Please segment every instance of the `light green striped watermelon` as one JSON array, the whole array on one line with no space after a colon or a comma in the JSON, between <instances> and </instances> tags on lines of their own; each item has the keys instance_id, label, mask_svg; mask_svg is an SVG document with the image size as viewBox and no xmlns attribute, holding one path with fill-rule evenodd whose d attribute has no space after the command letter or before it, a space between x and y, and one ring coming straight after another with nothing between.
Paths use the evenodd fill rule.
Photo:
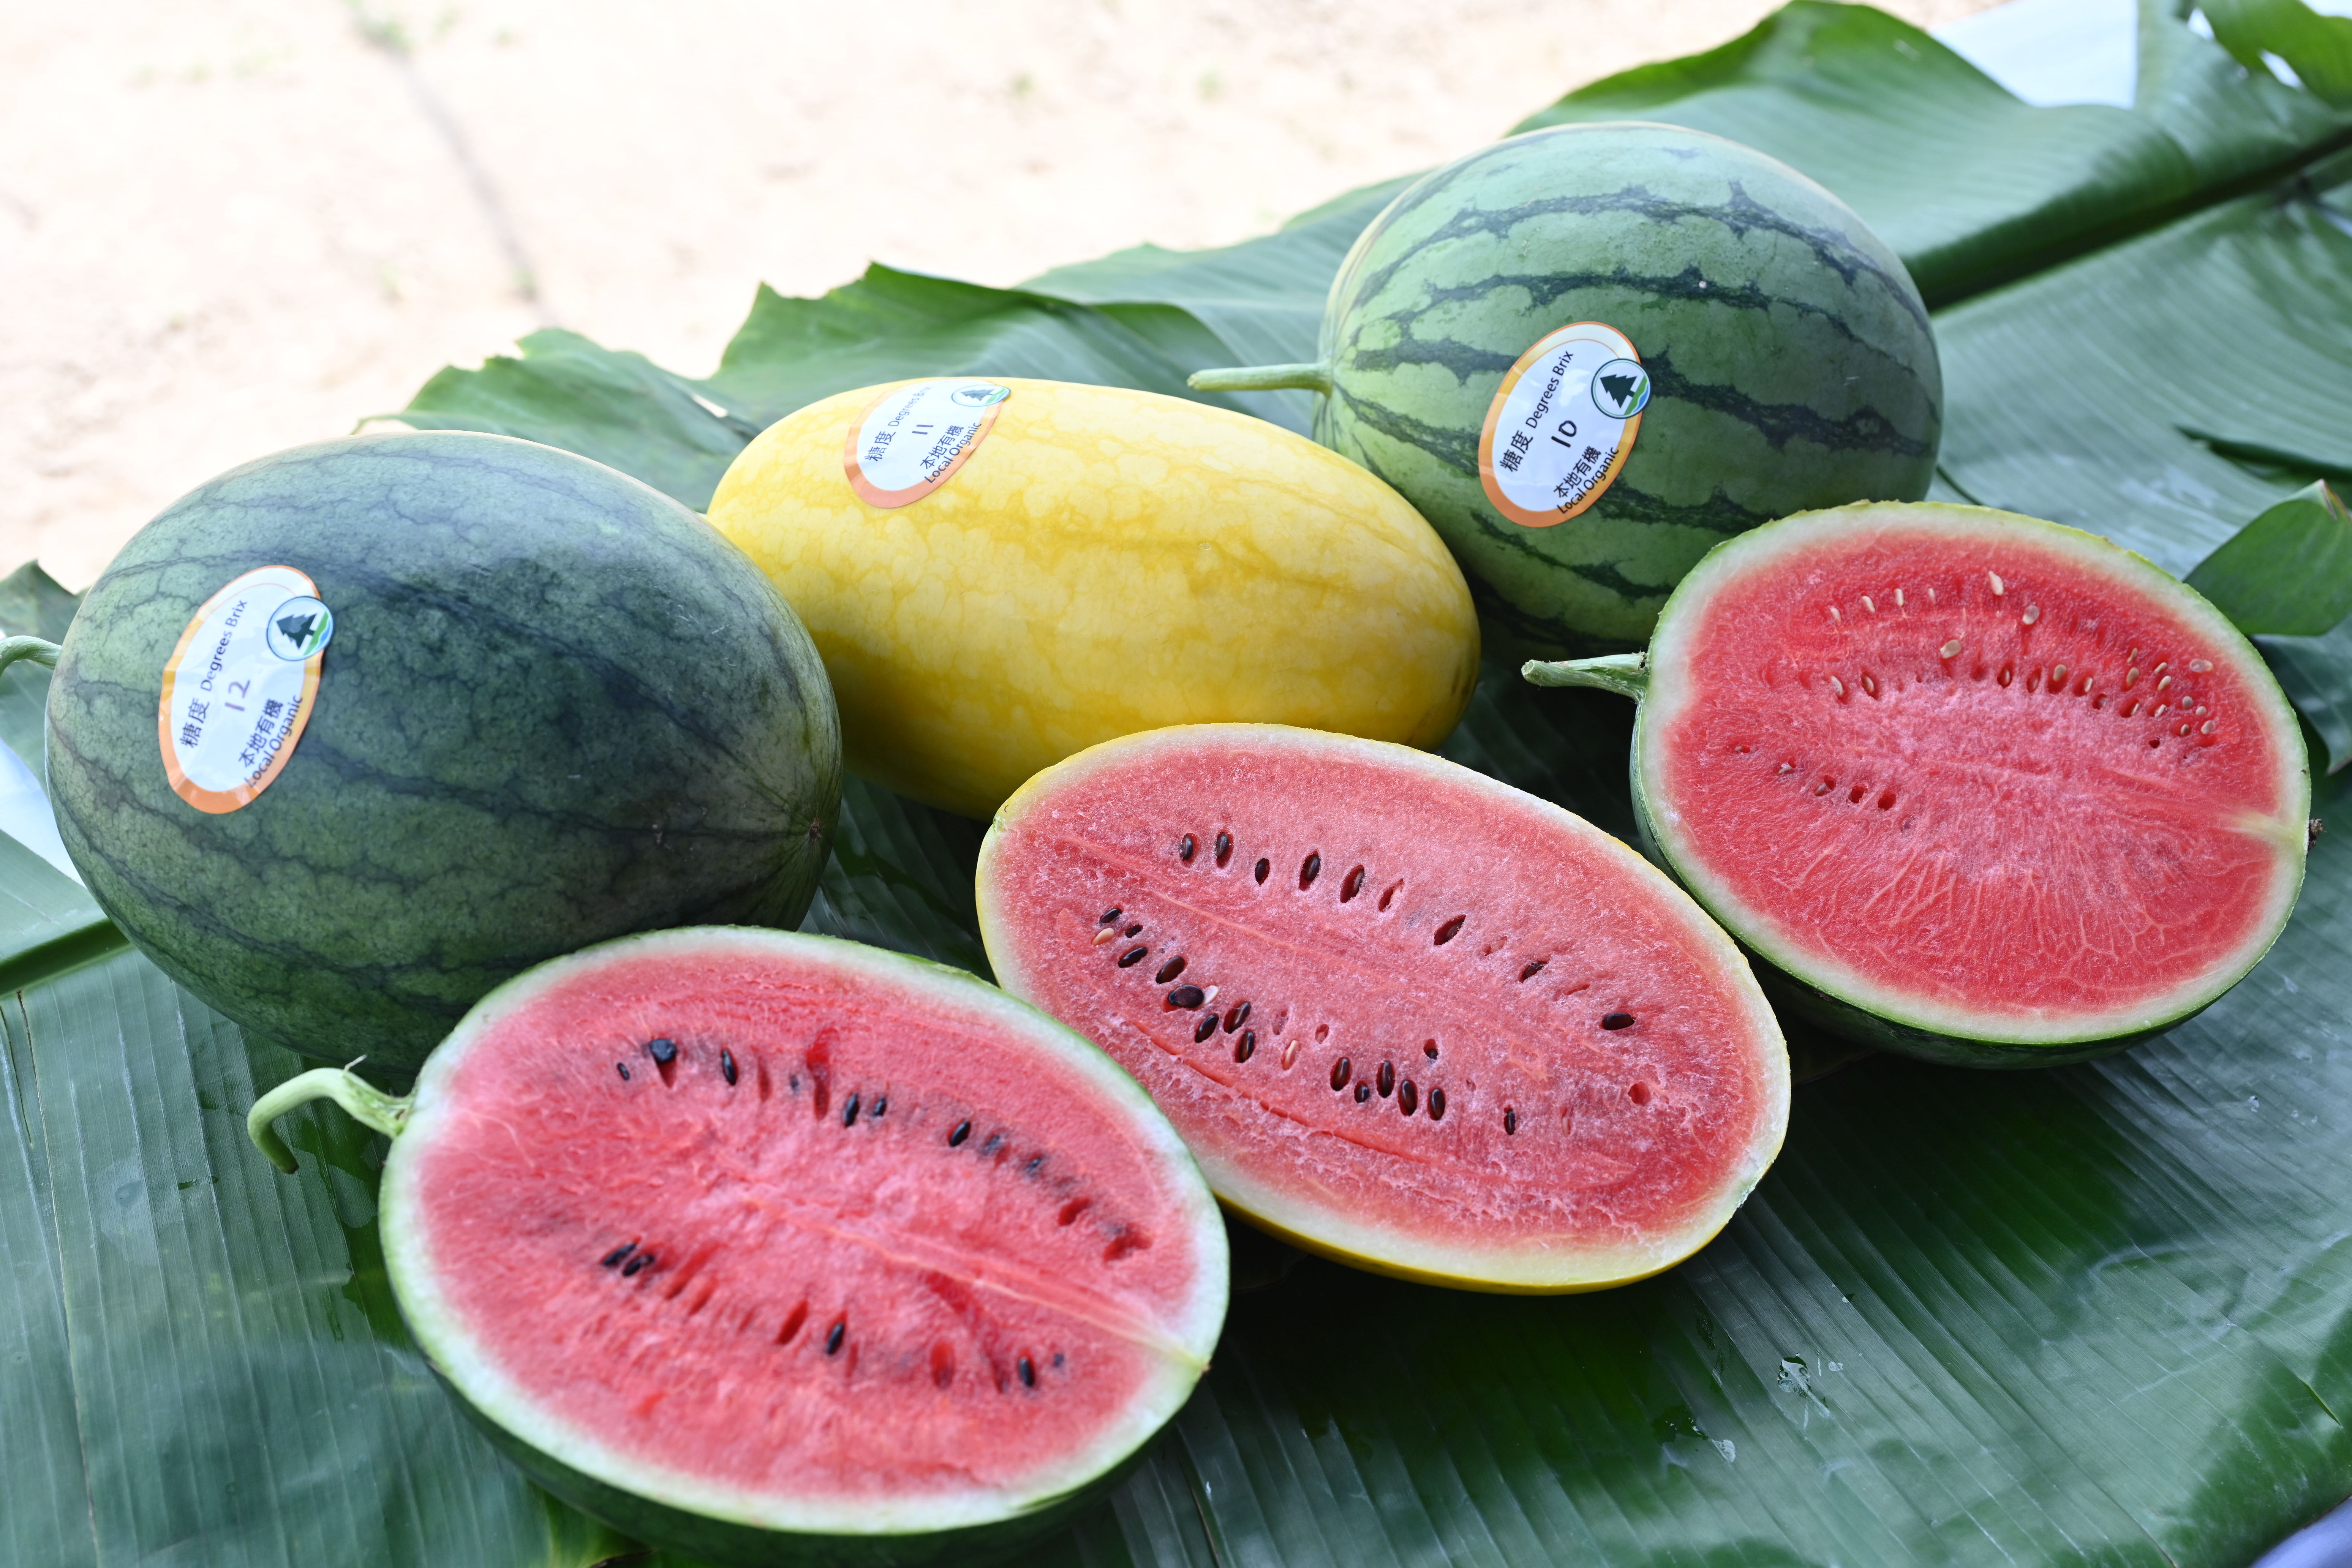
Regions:
<instances>
[{"instance_id":1,"label":"light green striped watermelon","mask_svg":"<svg viewBox=\"0 0 2352 1568\"><path fill-rule=\"evenodd\" d=\"M1434 172L1402 193L1360 236L1331 287L1318 363L1202 373L1192 384L1211 391L1302 385L1325 394L1316 429L1323 443L1370 468L1413 501L1453 548L1477 594L1490 647L1582 650L1639 643L1681 576L1722 539L1788 513L1865 500L1919 500L1929 487L1941 428L1942 382L1926 308L1899 259L1848 206L1820 186L1765 154L1713 135L1654 123L1561 126L1507 139ZM1507 517L1481 481L1481 436L1506 377L1549 334L1580 321L1603 323L1631 343L1639 371L1619 365L1615 387L1640 417L1621 468L1589 506L1547 527ZM1561 408L1516 407L1496 441L1520 430L1548 453Z\"/></svg>"}]
</instances>

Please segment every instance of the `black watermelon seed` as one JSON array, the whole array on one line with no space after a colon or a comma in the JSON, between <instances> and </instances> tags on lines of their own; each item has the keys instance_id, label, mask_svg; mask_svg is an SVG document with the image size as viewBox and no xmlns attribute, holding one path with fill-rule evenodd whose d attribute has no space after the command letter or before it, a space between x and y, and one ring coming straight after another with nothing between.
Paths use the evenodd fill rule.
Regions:
<instances>
[{"instance_id":1,"label":"black watermelon seed","mask_svg":"<svg viewBox=\"0 0 2352 1568\"><path fill-rule=\"evenodd\" d=\"M1024 1175L1034 1178L1045 1162L1047 1156L1042 1153L1032 1157L1025 1164L1024 1170Z\"/></svg>"},{"instance_id":2,"label":"black watermelon seed","mask_svg":"<svg viewBox=\"0 0 2352 1568\"><path fill-rule=\"evenodd\" d=\"M968 1119L960 1122L949 1134L948 1141L950 1147L958 1147L967 1140L971 1131L971 1124Z\"/></svg>"},{"instance_id":3,"label":"black watermelon seed","mask_svg":"<svg viewBox=\"0 0 2352 1568\"><path fill-rule=\"evenodd\" d=\"M1165 984L1174 981L1186 968L1186 959L1181 954L1172 958L1161 966L1155 977L1156 983Z\"/></svg>"},{"instance_id":4,"label":"black watermelon seed","mask_svg":"<svg viewBox=\"0 0 2352 1568\"><path fill-rule=\"evenodd\" d=\"M1429 1091L1428 1101L1428 1112L1430 1119L1433 1121L1442 1120L1444 1114L1445 1096L1442 1087L1434 1087Z\"/></svg>"},{"instance_id":5,"label":"black watermelon seed","mask_svg":"<svg viewBox=\"0 0 2352 1568\"><path fill-rule=\"evenodd\" d=\"M655 1256L650 1253L640 1253L626 1263L622 1268L623 1277L634 1277L642 1270L652 1266L655 1261Z\"/></svg>"},{"instance_id":6,"label":"black watermelon seed","mask_svg":"<svg viewBox=\"0 0 2352 1568\"><path fill-rule=\"evenodd\" d=\"M1238 1063L1244 1063L1253 1056L1255 1047L1255 1036L1254 1030L1244 1030L1234 1049L1234 1060Z\"/></svg>"},{"instance_id":7,"label":"black watermelon seed","mask_svg":"<svg viewBox=\"0 0 2352 1568\"><path fill-rule=\"evenodd\" d=\"M1301 866L1298 884L1301 890L1308 889L1319 875L1321 865L1319 852L1310 852Z\"/></svg>"},{"instance_id":8,"label":"black watermelon seed","mask_svg":"<svg viewBox=\"0 0 2352 1568\"><path fill-rule=\"evenodd\" d=\"M808 1310L807 1302L803 1300L795 1305L781 1326L773 1343L781 1346L790 1343L797 1335L805 1321Z\"/></svg>"},{"instance_id":9,"label":"black watermelon seed","mask_svg":"<svg viewBox=\"0 0 2352 1568\"><path fill-rule=\"evenodd\" d=\"M1450 942L1461 930L1466 919L1465 915L1456 915L1437 928L1433 937L1433 945L1442 945Z\"/></svg>"},{"instance_id":10,"label":"black watermelon seed","mask_svg":"<svg viewBox=\"0 0 2352 1568\"><path fill-rule=\"evenodd\" d=\"M1503 1124L1507 1135L1515 1134L1517 1123L1515 1109L1507 1106L1504 1112Z\"/></svg>"},{"instance_id":11,"label":"black watermelon seed","mask_svg":"<svg viewBox=\"0 0 2352 1568\"><path fill-rule=\"evenodd\" d=\"M1003 1141L1003 1135L1000 1132L992 1132L989 1138L984 1141L982 1148L980 1152L983 1156L992 1153Z\"/></svg>"},{"instance_id":12,"label":"black watermelon seed","mask_svg":"<svg viewBox=\"0 0 2352 1568\"><path fill-rule=\"evenodd\" d=\"M884 1115L887 1103L887 1096L877 1096L867 1112L869 1119L878 1119Z\"/></svg>"},{"instance_id":13,"label":"black watermelon seed","mask_svg":"<svg viewBox=\"0 0 2352 1568\"><path fill-rule=\"evenodd\" d=\"M842 1347L845 1335L845 1320L836 1320L828 1331L825 1342L825 1353L829 1356L836 1354Z\"/></svg>"},{"instance_id":14,"label":"black watermelon seed","mask_svg":"<svg viewBox=\"0 0 2352 1568\"><path fill-rule=\"evenodd\" d=\"M1138 934L1142 930L1141 922L1131 922L1123 928L1122 934L1130 938Z\"/></svg>"},{"instance_id":15,"label":"black watermelon seed","mask_svg":"<svg viewBox=\"0 0 2352 1568\"><path fill-rule=\"evenodd\" d=\"M859 1096L854 1092L847 1098L845 1107L841 1124L845 1127L853 1125L856 1120L859 1108Z\"/></svg>"},{"instance_id":16,"label":"black watermelon seed","mask_svg":"<svg viewBox=\"0 0 2352 1568\"><path fill-rule=\"evenodd\" d=\"M1227 1011L1223 1018L1223 1026L1227 1033L1232 1033L1247 1021L1251 1014L1251 1003L1244 1001Z\"/></svg>"},{"instance_id":17,"label":"black watermelon seed","mask_svg":"<svg viewBox=\"0 0 2352 1568\"><path fill-rule=\"evenodd\" d=\"M1253 874L1255 881L1260 884L1265 883L1270 873L1270 863L1266 858L1261 858L1255 864Z\"/></svg>"},{"instance_id":18,"label":"black watermelon seed","mask_svg":"<svg viewBox=\"0 0 2352 1568\"><path fill-rule=\"evenodd\" d=\"M1409 1117L1416 1110L1419 1098L1417 1089L1412 1080L1407 1079L1400 1084L1397 1098L1401 1113Z\"/></svg>"},{"instance_id":19,"label":"black watermelon seed","mask_svg":"<svg viewBox=\"0 0 2352 1568\"><path fill-rule=\"evenodd\" d=\"M1619 1030L1633 1026L1636 1020L1631 1013L1620 1012L1613 1012L1605 1016L1601 1021L1601 1026L1607 1030Z\"/></svg>"},{"instance_id":20,"label":"black watermelon seed","mask_svg":"<svg viewBox=\"0 0 2352 1568\"><path fill-rule=\"evenodd\" d=\"M1194 858L1197 850L1197 841L1192 834L1188 833L1181 837L1178 847L1178 856L1181 861L1188 863Z\"/></svg>"},{"instance_id":21,"label":"black watermelon seed","mask_svg":"<svg viewBox=\"0 0 2352 1568\"><path fill-rule=\"evenodd\" d=\"M1351 1076L1351 1064L1349 1058L1342 1057L1334 1064L1329 1079L1331 1087L1335 1091L1345 1089Z\"/></svg>"},{"instance_id":22,"label":"black watermelon seed","mask_svg":"<svg viewBox=\"0 0 2352 1568\"><path fill-rule=\"evenodd\" d=\"M1390 1095L1395 1086L1395 1072L1391 1062L1383 1061L1377 1074L1378 1090L1384 1099Z\"/></svg>"},{"instance_id":23,"label":"black watermelon seed","mask_svg":"<svg viewBox=\"0 0 2352 1568\"><path fill-rule=\"evenodd\" d=\"M1098 918L1097 924L1106 926L1110 925L1118 920L1123 911L1120 906L1113 906L1103 912Z\"/></svg>"},{"instance_id":24,"label":"black watermelon seed","mask_svg":"<svg viewBox=\"0 0 2352 1568\"><path fill-rule=\"evenodd\" d=\"M1118 961L1118 967L1130 967L1147 955L1148 948L1139 945L1120 955Z\"/></svg>"},{"instance_id":25,"label":"black watermelon seed","mask_svg":"<svg viewBox=\"0 0 2352 1568\"><path fill-rule=\"evenodd\" d=\"M616 1062L615 1065L619 1077L625 1081L629 1080L631 1076L626 1064L623 1062Z\"/></svg>"},{"instance_id":26,"label":"black watermelon seed","mask_svg":"<svg viewBox=\"0 0 2352 1568\"><path fill-rule=\"evenodd\" d=\"M720 1069L725 1081L731 1087L738 1083L739 1074L737 1065L730 1049L722 1047L719 1056Z\"/></svg>"},{"instance_id":27,"label":"black watermelon seed","mask_svg":"<svg viewBox=\"0 0 2352 1568\"><path fill-rule=\"evenodd\" d=\"M1196 1044L1204 1042L1218 1030L1218 1019L1215 1014L1212 1013L1204 1016L1196 1026L1193 1038Z\"/></svg>"},{"instance_id":28,"label":"black watermelon seed","mask_svg":"<svg viewBox=\"0 0 2352 1568\"><path fill-rule=\"evenodd\" d=\"M1221 831L1217 835L1214 841L1214 863L1221 868L1229 861L1233 848L1233 840L1228 833Z\"/></svg>"},{"instance_id":29,"label":"black watermelon seed","mask_svg":"<svg viewBox=\"0 0 2352 1568\"><path fill-rule=\"evenodd\" d=\"M656 1064L666 1066L675 1061L677 1054L677 1047L673 1040L663 1037L649 1041L646 1047L648 1053Z\"/></svg>"},{"instance_id":30,"label":"black watermelon seed","mask_svg":"<svg viewBox=\"0 0 2352 1568\"><path fill-rule=\"evenodd\" d=\"M1020 1380L1024 1386L1034 1388L1035 1384L1036 1377L1034 1367L1031 1359L1025 1355L1018 1358L1016 1368Z\"/></svg>"},{"instance_id":31,"label":"black watermelon seed","mask_svg":"<svg viewBox=\"0 0 2352 1568\"><path fill-rule=\"evenodd\" d=\"M1536 959L1524 966L1519 976L1520 982L1525 982L1542 971L1548 963L1548 959Z\"/></svg>"},{"instance_id":32,"label":"black watermelon seed","mask_svg":"<svg viewBox=\"0 0 2352 1568\"><path fill-rule=\"evenodd\" d=\"M618 1267L637 1246L637 1242L633 1240L614 1249L601 1259L601 1266L609 1268Z\"/></svg>"},{"instance_id":33,"label":"black watermelon seed","mask_svg":"<svg viewBox=\"0 0 2352 1568\"><path fill-rule=\"evenodd\" d=\"M1367 1102L1370 1097L1371 1090L1370 1084L1359 1083L1356 1087L1354 1099L1360 1104Z\"/></svg>"},{"instance_id":34,"label":"black watermelon seed","mask_svg":"<svg viewBox=\"0 0 2352 1568\"><path fill-rule=\"evenodd\" d=\"M1425 1041L1423 1048L1424 1056L1428 1058L1433 1060L1437 1058L1439 1055L1437 1044L1433 1038Z\"/></svg>"},{"instance_id":35,"label":"black watermelon seed","mask_svg":"<svg viewBox=\"0 0 2352 1568\"><path fill-rule=\"evenodd\" d=\"M1205 1000L1205 994L1198 985L1183 984L1171 989L1167 994L1166 1003L1170 1007L1188 1010L1201 1007Z\"/></svg>"}]
</instances>

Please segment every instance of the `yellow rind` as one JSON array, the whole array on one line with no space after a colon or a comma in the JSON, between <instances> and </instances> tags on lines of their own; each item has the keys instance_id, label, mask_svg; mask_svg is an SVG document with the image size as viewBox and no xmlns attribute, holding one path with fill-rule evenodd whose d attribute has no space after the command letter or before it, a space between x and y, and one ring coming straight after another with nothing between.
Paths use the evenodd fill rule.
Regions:
<instances>
[{"instance_id":1,"label":"yellow rind","mask_svg":"<svg viewBox=\"0 0 2352 1568\"><path fill-rule=\"evenodd\" d=\"M1013 389L989 434L944 486L908 507L880 510L853 494L843 468L845 437L887 387L842 393L788 416L752 441L719 484L709 518L774 581L808 628L834 685L849 768L871 781L946 809L983 817L1039 770L1108 738L1181 723L1249 721L1290 724L1432 748L1449 735L1467 704L1477 669L1477 626L1465 581L1438 536L1402 497L1363 468L1280 426L1197 403L1128 390L998 377Z\"/></svg>"},{"instance_id":2,"label":"yellow rind","mask_svg":"<svg viewBox=\"0 0 2352 1568\"><path fill-rule=\"evenodd\" d=\"M1679 1266L1714 1239L1729 1222L1732 1211L1727 1211L1716 1226L1691 1244L1688 1250L1633 1272L1566 1281L1504 1279L1420 1269L1382 1258L1361 1254L1285 1227L1220 1195L1223 1210L1256 1229L1312 1255L1372 1274L1411 1282L1486 1294L1530 1296L1553 1296L1589 1293L1640 1282Z\"/></svg>"}]
</instances>

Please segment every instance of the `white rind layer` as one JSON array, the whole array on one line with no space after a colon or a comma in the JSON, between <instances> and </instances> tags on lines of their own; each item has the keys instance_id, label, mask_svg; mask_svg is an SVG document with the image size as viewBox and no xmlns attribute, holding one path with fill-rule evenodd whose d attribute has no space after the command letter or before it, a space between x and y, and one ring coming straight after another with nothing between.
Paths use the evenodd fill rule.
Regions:
<instances>
[{"instance_id":1,"label":"white rind layer","mask_svg":"<svg viewBox=\"0 0 2352 1568\"><path fill-rule=\"evenodd\" d=\"M1922 502L1873 503L1792 515L1719 544L1684 578L1662 611L1647 655L1648 683L1636 722L1633 765L1640 801L1661 852L1693 894L1742 942L1777 966L1828 994L1900 1025L1965 1041L2053 1047L2140 1035L2192 1015L2237 984L2275 941L2295 902L2303 875L2311 786L2297 718L2258 653L2232 624L2200 595L2143 557L2083 530L1992 509ZM1736 580L1769 569L1824 541L1850 543L1856 535L1856 511L1867 507L1890 532L2024 531L2035 544L2159 600L2210 639L2218 656L2231 659L2275 755L2297 761L2283 814L2246 824L2248 833L2275 847L2281 872L2273 881L2263 917L2246 940L2163 994L2138 1005L2037 1022L1948 1006L1877 983L1853 967L1795 946L1769 916L1735 893L1698 854L1664 786L1662 737L1688 706L1704 699L1688 676L1687 647L1710 597Z\"/></svg>"},{"instance_id":2,"label":"white rind layer","mask_svg":"<svg viewBox=\"0 0 2352 1568\"><path fill-rule=\"evenodd\" d=\"M1443 1246L1359 1222L1344 1210L1255 1174L1213 1147L1193 1152L1216 1194L1246 1217L1316 1252L1375 1271L1452 1286L1516 1293L1561 1293L1608 1288L1654 1275L1685 1259L1720 1231L1777 1157L1785 1133L1790 1089L1788 1058L1780 1027L1739 949L1689 896L1629 846L1555 805L1442 758L1404 746L1287 726L1259 724L1211 724L1168 728L1097 744L1037 774L1001 807L981 851L976 890L983 940L1001 983L1014 994L1045 1005L1032 976L1044 972L1050 956L1024 944L1017 912L1005 906L991 871L1006 829L1027 812L1103 769L1129 768L1160 755L1180 757L1201 745L1237 740L1261 749L1291 749L1309 763L1343 756L1464 791L1489 810L1530 816L1581 854L1601 857L1630 872L1721 967L1739 998L1765 1100L1755 1134L1720 1191L1684 1224L1624 1246L1589 1244L1552 1247Z\"/></svg>"},{"instance_id":3,"label":"white rind layer","mask_svg":"<svg viewBox=\"0 0 2352 1568\"><path fill-rule=\"evenodd\" d=\"M1000 1522L1033 1512L1108 1471L1157 1433L1191 1395L1222 1330L1228 1293L1228 1257L1222 1218L1192 1156L1139 1086L1109 1058L1071 1029L959 969L824 936L744 928L691 928L625 937L536 967L485 996L428 1059L415 1086L415 1109L387 1158L381 1188L381 1224L387 1269L413 1334L441 1373L486 1418L564 1466L621 1490L704 1517L764 1530L845 1537L914 1534ZM898 1500L821 1499L739 1488L611 1447L584 1427L550 1413L480 1343L441 1284L431 1237L422 1224L418 1175L431 1144L455 1120L473 1113L449 1089L470 1047L496 1025L546 990L611 961L709 954L715 951L846 973L886 986L912 989L1034 1046L1099 1093L1129 1132L1137 1152L1159 1169L1201 1261L1192 1297L1167 1328L1168 1349L1119 1421L1017 1491L977 1489Z\"/></svg>"}]
</instances>

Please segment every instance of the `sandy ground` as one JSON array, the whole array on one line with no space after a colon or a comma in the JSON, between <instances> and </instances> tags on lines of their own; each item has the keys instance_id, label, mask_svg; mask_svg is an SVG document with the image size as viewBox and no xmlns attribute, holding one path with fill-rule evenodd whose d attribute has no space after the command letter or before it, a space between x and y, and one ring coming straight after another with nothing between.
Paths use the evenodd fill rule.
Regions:
<instances>
[{"instance_id":1,"label":"sandy ground","mask_svg":"<svg viewBox=\"0 0 2352 1568\"><path fill-rule=\"evenodd\" d=\"M1736 37L1771 7L1767 0L908 0L847 5L793 0L467 0L445 5L327 0L20 0L0 11L0 573L34 555L69 586L86 585L126 537L170 500L226 467L395 409L442 363L476 363L537 326L558 323L696 374L711 369L759 281L809 294L852 278L870 258L1000 284L1145 240L1188 248L1242 239L1350 186L1444 161L1583 81ZM1928 26L1981 8L1986 0L1888 0L1887 8Z\"/></svg>"}]
</instances>

